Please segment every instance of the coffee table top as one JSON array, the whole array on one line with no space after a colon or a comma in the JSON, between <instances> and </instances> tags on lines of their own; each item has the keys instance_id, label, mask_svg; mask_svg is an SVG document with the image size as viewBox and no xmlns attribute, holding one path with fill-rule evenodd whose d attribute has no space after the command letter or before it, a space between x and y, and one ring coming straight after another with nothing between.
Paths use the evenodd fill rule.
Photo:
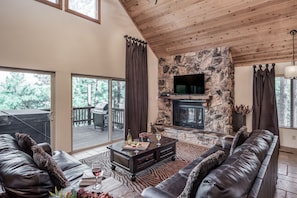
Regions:
<instances>
[{"instance_id":1,"label":"coffee table top","mask_svg":"<svg viewBox=\"0 0 297 198\"><path fill-rule=\"evenodd\" d=\"M157 141L155 137L155 135L150 135L149 138L150 143L147 149L145 150L140 150L137 153L132 150L127 150L123 149L123 145L125 144L125 141L122 141L114 143L106 147L109 149L120 153L125 155L129 157L131 157L145 153L149 151L154 150L160 147L164 147L165 146L170 145L177 142L178 140L171 138L163 136L162 137L160 141L161 145L162 146L157 146Z\"/></svg>"}]
</instances>

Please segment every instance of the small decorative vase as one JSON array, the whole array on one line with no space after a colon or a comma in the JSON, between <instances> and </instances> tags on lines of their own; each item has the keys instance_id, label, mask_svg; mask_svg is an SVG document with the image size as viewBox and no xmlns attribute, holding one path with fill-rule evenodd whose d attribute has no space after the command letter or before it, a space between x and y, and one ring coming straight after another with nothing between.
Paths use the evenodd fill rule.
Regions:
<instances>
[{"instance_id":1,"label":"small decorative vase","mask_svg":"<svg viewBox=\"0 0 297 198\"><path fill-rule=\"evenodd\" d=\"M246 125L246 115L244 115L240 113L233 112L232 121L233 131L236 132L243 126Z\"/></svg>"}]
</instances>

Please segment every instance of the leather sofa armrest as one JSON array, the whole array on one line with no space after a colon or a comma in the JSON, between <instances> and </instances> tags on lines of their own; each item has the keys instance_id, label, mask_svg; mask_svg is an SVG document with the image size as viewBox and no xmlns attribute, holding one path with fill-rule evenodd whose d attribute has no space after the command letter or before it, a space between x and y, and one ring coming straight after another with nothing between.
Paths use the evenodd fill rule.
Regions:
<instances>
[{"instance_id":1,"label":"leather sofa armrest","mask_svg":"<svg viewBox=\"0 0 297 198\"><path fill-rule=\"evenodd\" d=\"M0 198L8 198L9 197L4 188L0 183Z\"/></svg>"},{"instance_id":2,"label":"leather sofa armrest","mask_svg":"<svg viewBox=\"0 0 297 198\"><path fill-rule=\"evenodd\" d=\"M157 198L155 197L162 198L174 198L176 197L163 191L157 188L151 186L146 188L142 191L142 194L141 192L142 197L147 198Z\"/></svg>"},{"instance_id":3,"label":"leather sofa armrest","mask_svg":"<svg viewBox=\"0 0 297 198\"><path fill-rule=\"evenodd\" d=\"M42 147L44 151L50 155L51 157L52 155L52 149L50 144L46 142L42 142L44 143L39 143L38 146Z\"/></svg>"}]
</instances>

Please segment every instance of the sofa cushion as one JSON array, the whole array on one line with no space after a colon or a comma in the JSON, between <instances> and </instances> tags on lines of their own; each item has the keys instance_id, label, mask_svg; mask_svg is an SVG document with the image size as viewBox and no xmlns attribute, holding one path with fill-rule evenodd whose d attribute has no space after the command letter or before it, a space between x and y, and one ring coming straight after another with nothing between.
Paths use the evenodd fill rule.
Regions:
<instances>
[{"instance_id":1,"label":"sofa cushion","mask_svg":"<svg viewBox=\"0 0 297 198\"><path fill-rule=\"evenodd\" d=\"M232 155L236 147L240 145L249 137L249 133L247 132L247 128L246 126L242 126L235 135L232 142L230 149L229 155Z\"/></svg>"},{"instance_id":2,"label":"sofa cushion","mask_svg":"<svg viewBox=\"0 0 297 198\"><path fill-rule=\"evenodd\" d=\"M163 181L157 185L155 187L165 192L173 197L175 197L179 196L182 192L185 186L187 179L183 177L178 173L177 173Z\"/></svg>"},{"instance_id":3,"label":"sofa cushion","mask_svg":"<svg viewBox=\"0 0 297 198\"><path fill-rule=\"evenodd\" d=\"M74 185L78 185L82 176L83 176L84 172L88 172L86 173L92 175L90 167L85 164L83 164L72 156L68 154L68 153L64 151L58 150L59 151L54 151L53 156L52 156L58 165L62 170L64 174L71 186Z\"/></svg>"},{"instance_id":4,"label":"sofa cushion","mask_svg":"<svg viewBox=\"0 0 297 198\"><path fill-rule=\"evenodd\" d=\"M0 153L4 153L8 151L18 149L18 150L20 149L18 143L14 137L8 134L1 134L0 137Z\"/></svg>"},{"instance_id":5,"label":"sofa cushion","mask_svg":"<svg viewBox=\"0 0 297 198\"><path fill-rule=\"evenodd\" d=\"M241 152L244 150L249 150L257 156L260 162L262 162L264 159L269 149L270 145L263 139L259 136L255 138L254 137L251 141L247 141L240 146L235 149L234 153Z\"/></svg>"},{"instance_id":6,"label":"sofa cushion","mask_svg":"<svg viewBox=\"0 0 297 198\"><path fill-rule=\"evenodd\" d=\"M225 152L229 154L229 153L232 143L234 136L228 135L224 135L226 136L221 137L216 141L216 145L222 147Z\"/></svg>"},{"instance_id":7,"label":"sofa cushion","mask_svg":"<svg viewBox=\"0 0 297 198\"><path fill-rule=\"evenodd\" d=\"M267 130L254 130L250 135L252 138L251 139L261 136L260 137L263 139L270 145L272 143L274 136L275 135L271 132Z\"/></svg>"},{"instance_id":8,"label":"sofa cushion","mask_svg":"<svg viewBox=\"0 0 297 198\"><path fill-rule=\"evenodd\" d=\"M204 178L199 187L197 193L196 197L203 197L214 198L221 197L219 198L247 197L250 190L261 166L261 163L255 154L248 150L243 150L245 151L235 153L227 158L222 165L217 168L213 170Z\"/></svg>"},{"instance_id":9,"label":"sofa cushion","mask_svg":"<svg viewBox=\"0 0 297 198\"><path fill-rule=\"evenodd\" d=\"M4 134L0 136L0 157L1 161L0 166L0 173L2 184L5 188L6 192L12 197L33 198L31 197L38 198L48 197L48 192L53 190L54 186L47 172L48 171L40 170L33 161L32 157L20 150L18 145L16 139L10 135ZM31 187L34 186L34 188Z\"/></svg>"},{"instance_id":10,"label":"sofa cushion","mask_svg":"<svg viewBox=\"0 0 297 198\"><path fill-rule=\"evenodd\" d=\"M201 182L204 178L209 172L211 170L218 166L225 160L227 156L224 151L218 150L218 151L212 154L205 158L195 167L194 167L189 176L187 180L186 185L183 191L180 195L179 198L195 198L196 192Z\"/></svg>"},{"instance_id":11,"label":"sofa cushion","mask_svg":"<svg viewBox=\"0 0 297 198\"><path fill-rule=\"evenodd\" d=\"M187 179L189 175L193 169L195 167L205 158L212 154L216 153L219 150L224 150L221 146L215 145L213 146L202 154L202 155L190 163L188 164L183 168L179 170L179 174L185 178Z\"/></svg>"},{"instance_id":12,"label":"sofa cushion","mask_svg":"<svg viewBox=\"0 0 297 198\"><path fill-rule=\"evenodd\" d=\"M23 151L30 155L30 156L34 156L33 155L31 148L32 146L37 144L35 140L31 138L28 134L22 133L15 133L16 141L17 139L18 144L22 150Z\"/></svg>"},{"instance_id":13,"label":"sofa cushion","mask_svg":"<svg viewBox=\"0 0 297 198\"><path fill-rule=\"evenodd\" d=\"M34 161L40 169L48 171L49 174L54 184L58 189L63 188L65 188L69 184L61 169L50 155L43 150L40 146L36 145L34 145L33 147L32 145L33 157Z\"/></svg>"}]
</instances>

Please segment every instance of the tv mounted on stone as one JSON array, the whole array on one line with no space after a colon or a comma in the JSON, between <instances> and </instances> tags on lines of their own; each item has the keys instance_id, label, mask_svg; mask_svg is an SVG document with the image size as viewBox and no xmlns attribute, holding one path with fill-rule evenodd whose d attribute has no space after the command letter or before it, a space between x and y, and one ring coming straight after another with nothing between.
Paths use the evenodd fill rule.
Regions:
<instances>
[{"instance_id":1,"label":"tv mounted on stone","mask_svg":"<svg viewBox=\"0 0 297 198\"><path fill-rule=\"evenodd\" d=\"M205 94L205 87L204 74L202 73L198 74L182 75L180 75L174 76L174 93L177 94Z\"/></svg>"}]
</instances>

